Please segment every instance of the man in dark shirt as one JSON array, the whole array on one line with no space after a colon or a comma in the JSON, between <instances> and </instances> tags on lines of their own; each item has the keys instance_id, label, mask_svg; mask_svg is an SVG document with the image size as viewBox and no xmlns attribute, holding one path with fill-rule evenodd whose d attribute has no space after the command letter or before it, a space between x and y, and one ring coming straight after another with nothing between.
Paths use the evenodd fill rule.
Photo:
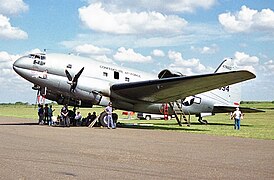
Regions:
<instances>
[{"instance_id":1,"label":"man in dark shirt","mask_svg":"<svg viewBox=\"0 0 274 180\"><path fill-rule=\"evenodd\" d=\"M49 115L48 110L49 109L48 104L45 104L44 111L44 120L45 124L48 124L49 119Z\"/></svg>"},{"instance_id":2,"label":"man in dark shirt","mask_svg":"<svg viewBox=\"0 0 274 180\"><path fill-rule=\"evenodd\" d=\"M64 125L64 126L68 126L69 128L70 124L70 121L68 115L68 109L67 105L64 105L61 110L61 114Z\"/></svg>"}]
</instances>

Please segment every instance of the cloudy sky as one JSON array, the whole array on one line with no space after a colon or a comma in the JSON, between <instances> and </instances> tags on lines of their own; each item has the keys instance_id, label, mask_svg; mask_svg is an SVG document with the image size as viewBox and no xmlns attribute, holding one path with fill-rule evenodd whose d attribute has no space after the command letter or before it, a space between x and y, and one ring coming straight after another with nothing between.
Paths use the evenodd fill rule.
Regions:
<instances>
[{"instance_id":1,"label":"cloudy sky","mask_svg":"<svg viewBox=\"0 0 274 180\"><path fill-rule=\"evenodd\" d=\"M12 69L12 64L16 58L31 52L37 52L47 49L47 53L73 53L92 58L97 60L155 73L165 68L188 75L213 72L224 58L232 58L240 69L248 69L256 74L257 78L242 85L242 100L261 100L274 101L274 2L267 0L243 0L239 1L225 0L152 0L114 0L110 1L102 0L0 0L0 102L14 102L19 101L35 103L35 91L31 90L32 85L15 74Z\"/></svg>"}]
</instances>

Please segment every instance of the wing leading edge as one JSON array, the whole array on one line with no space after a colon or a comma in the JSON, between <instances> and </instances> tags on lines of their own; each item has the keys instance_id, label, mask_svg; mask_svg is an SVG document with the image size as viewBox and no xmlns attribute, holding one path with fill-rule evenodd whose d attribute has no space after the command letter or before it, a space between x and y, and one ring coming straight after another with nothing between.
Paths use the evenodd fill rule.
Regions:
<instances>
[{"instance_id":1,"label":"wing leading edge","mask_svg":"<svg viewBox=\"0 0 274 180\"><path fill-rule=\"evenodd\" d=\"M124 98L130 99L136 101L143 101L155 103L158 102L169 102L174 101L181 98L182 99L189 96L194 95L215 89L220 87L229 85L252 79L256 77L253 73L245 70L235 71L219 73L207 74L202 75L188 76L174 77L161 79L142 81L128 83L114 84L111 88L111 92Z\"/></svg>"}]
</instances>

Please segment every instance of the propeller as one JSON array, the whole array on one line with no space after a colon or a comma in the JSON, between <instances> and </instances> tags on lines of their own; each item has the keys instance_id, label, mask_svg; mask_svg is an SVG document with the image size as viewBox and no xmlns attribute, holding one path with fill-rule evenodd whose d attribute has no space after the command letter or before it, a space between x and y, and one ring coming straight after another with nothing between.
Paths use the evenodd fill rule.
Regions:
<instances>
[{"instance_id":1,"label":"propeller","mask_svg":"<svg viewBox=\"0 0 274 180\"><path fill-rule=\"evenodd\" d=\"M73 79L72 77L66 68L65 72L67 77L69 81L67 82L71 85L70 89L70 92L74 92L76 88L78 81L78 79L82 73L84 69L84 66L74 77Z\"/></svg>"}]
</instances>

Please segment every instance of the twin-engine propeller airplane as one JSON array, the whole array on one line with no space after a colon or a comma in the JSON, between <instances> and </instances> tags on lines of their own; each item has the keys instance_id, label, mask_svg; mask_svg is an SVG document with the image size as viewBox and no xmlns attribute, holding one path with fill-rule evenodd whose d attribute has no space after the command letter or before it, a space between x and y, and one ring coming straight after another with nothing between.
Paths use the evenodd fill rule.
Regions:
<instances>
[{"instance_id":1,"label":"twin-engine propeller airplane","mask_svg":"<svg viewBox=\"0 0 274 180\"><path fill-rule=\"evenodd\" d=\"M94 105L107 106L111 100L114 108L130 111L139 112L143 112L157 114L161 113L167 115L174 114L180 126L181 122L177 115L196 115L201 123L207 123L201 119L207 115L213 115L217 113L229 112L233 111L235 107L239 106L240 100L240 90L237 86L233 84L255 78L254 74L246 70L232 71L232 67L229 60L224 60L214 73L208 74L190 76L186 76L166 70L161 71L158 75L151 74L131 69L110 64L103 63L87 58L73 55L57 54L48 54L38 53L24 56L15 61L13 65L14 71L27 80L34 84L33 89L37 90L39 94L44 95L46 99L55 101L59 104L67 104L71 106L84 107L91 107ZM99 118L100 122L106 126L105 118L106 114L102 113ZM253 112L258 110L246 108L240 108L243 112L248 111Z\"/></svg>"}]
</instances>

